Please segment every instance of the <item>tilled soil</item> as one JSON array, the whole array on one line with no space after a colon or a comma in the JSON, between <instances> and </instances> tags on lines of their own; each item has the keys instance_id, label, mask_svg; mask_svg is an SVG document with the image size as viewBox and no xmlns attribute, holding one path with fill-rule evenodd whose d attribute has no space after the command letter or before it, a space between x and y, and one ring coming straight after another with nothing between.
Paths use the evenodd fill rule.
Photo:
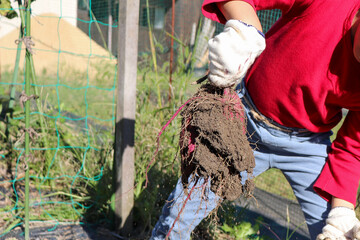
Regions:
<instances>
[{"instance_id":1,"label":"tilled soil","mask_svg":"<svg viewBox=\"0 0 360 240\"><path fill-rule=\"evenodd\" d=\"M196 176L193 178L203 177L211 181L211 190L221 197L231 201L236 199L243 194L251 194L254 187L251 177L246 182L244 187L242 184L239 172L246 171L251 175L255 164L254 156L246 135L246 122L241 101L234 90L228 88L223 90L215 87L209 84L205 84L199 88L198 92L192 97L182 111L182 128L180 136L180 145L182 172L182 181L184 185L188 184L189 175Z\"/></svg>"}]
</instances>

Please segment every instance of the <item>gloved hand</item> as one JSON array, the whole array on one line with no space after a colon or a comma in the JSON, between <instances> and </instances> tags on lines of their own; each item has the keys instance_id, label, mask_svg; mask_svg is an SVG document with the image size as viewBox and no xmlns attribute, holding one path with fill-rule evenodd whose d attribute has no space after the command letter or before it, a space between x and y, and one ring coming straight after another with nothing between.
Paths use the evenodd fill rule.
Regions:
<instances>
[{"instance_id":1,"label":"gloved hand","mask_svg":"<svg viewBox=\"0 0 360 240\"><path fill-rule=\"evenodd\" d=\"M262 52L265 48L266 44L264 35L254 27L238 20L229 20L226 24L223 32L208 41L209 52L209 71L208 80L214 85L218 87L228 87L240 82L248 70L255 60Z\"/></svg>"},{"instance_id":2,"label":"gloved hand","mask_svg":"<svg viewBox=\"0 0 360 240\"><path fill-rule=\"evenodd\" d=\"M355 211L349 208L343 207L335 207L330 211L325 225L322 230L322 233L317 236L316 240L360 240L360 221L356 218Z\"/></svg>"}]
</instances>

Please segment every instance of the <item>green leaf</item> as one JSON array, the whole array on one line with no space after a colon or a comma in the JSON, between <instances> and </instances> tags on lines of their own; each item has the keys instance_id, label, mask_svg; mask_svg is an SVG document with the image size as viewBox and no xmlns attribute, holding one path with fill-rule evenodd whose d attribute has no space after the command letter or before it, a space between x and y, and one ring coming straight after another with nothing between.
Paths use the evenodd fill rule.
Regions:
<instances>
[{"instance_id":1,"label":"green leaf","mask_svg":"<svg viewBox=\"0 0 360 240\"><path fill-rule=\"evenodd\" d=\"M242 236L240 237L245 237L250 235L256 232L254 230L252 227L252 224L248 222L242 222L240 225L236 226L238 230L237 232Z\"/></svg>"},{"instance_id":2,"label":"green leaf","mask_svg":"<svg viewBox=\"0 0 360 240\"><path fill-rule=\"evenodd\" d=\"M5 16L7 18L11 19L16 17L19 15L13 9L11 6L10 0L0 0L0 15Z\"/></svg>"},{"instance_id":3,"label":"green leaf","mask_svg":"<svg viewBox=\"0 0 360 240\"><path fill-rule=\"evenodd\" d=\"M230 226L225 223L223 224L225 225L221 226L221 229L225 232L229 233L234 232L234 229L230 227Z\"/></svg>"},{"instance_id":4,"label":"green leaf","mask_svg":"<svg viewBox=\"0 0 360 240\"><path fill-rule=\"evenodd\" d=\"M18 15L16 11L12 10L11 10L7 12L6 16L8 19L12 19L16 17L18 17Z\"/></svg>"}]
</instances>

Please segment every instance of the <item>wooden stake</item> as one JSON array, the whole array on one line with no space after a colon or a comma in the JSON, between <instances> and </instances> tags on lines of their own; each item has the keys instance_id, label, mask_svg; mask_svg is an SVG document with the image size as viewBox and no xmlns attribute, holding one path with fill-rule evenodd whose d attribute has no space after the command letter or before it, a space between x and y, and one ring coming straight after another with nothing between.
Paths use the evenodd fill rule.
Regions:
<instances>
[{"instance_id":1,"label":"wooden stake","mask_svg":"<svg viewBox=\"0 0 360 240\"><path fill-rule=\"evenodd\" d=\"M119 4L118 35L118 72L117 101L115 135L115 148L114 171L115 175L114 179L115 195L114 209L115 213L115 229L123 235L130 235L132 231L132 213L134 197L133 195L134 179L134 141L136 98L137 54L138 56L138 33L139 11L139 0L121 0Z\"/></svg>"}]
</instances>

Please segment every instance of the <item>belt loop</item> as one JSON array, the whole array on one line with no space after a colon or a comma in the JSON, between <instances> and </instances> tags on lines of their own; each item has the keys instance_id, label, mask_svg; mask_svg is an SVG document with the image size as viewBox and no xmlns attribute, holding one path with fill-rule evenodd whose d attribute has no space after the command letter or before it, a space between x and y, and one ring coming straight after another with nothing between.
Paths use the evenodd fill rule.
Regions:
<instances>
[{"instance_id":1,"label":"belt loop","mask_svg":"<svg viewBox=\"0 0 360 240\"><path fill-rule=\"evenodd\" d=\"M245 87L244 81L242 81L236 86L235 90L239 97L239 98L243 98L244 97L246 92Z\"/></svg>"}]
</instances>

